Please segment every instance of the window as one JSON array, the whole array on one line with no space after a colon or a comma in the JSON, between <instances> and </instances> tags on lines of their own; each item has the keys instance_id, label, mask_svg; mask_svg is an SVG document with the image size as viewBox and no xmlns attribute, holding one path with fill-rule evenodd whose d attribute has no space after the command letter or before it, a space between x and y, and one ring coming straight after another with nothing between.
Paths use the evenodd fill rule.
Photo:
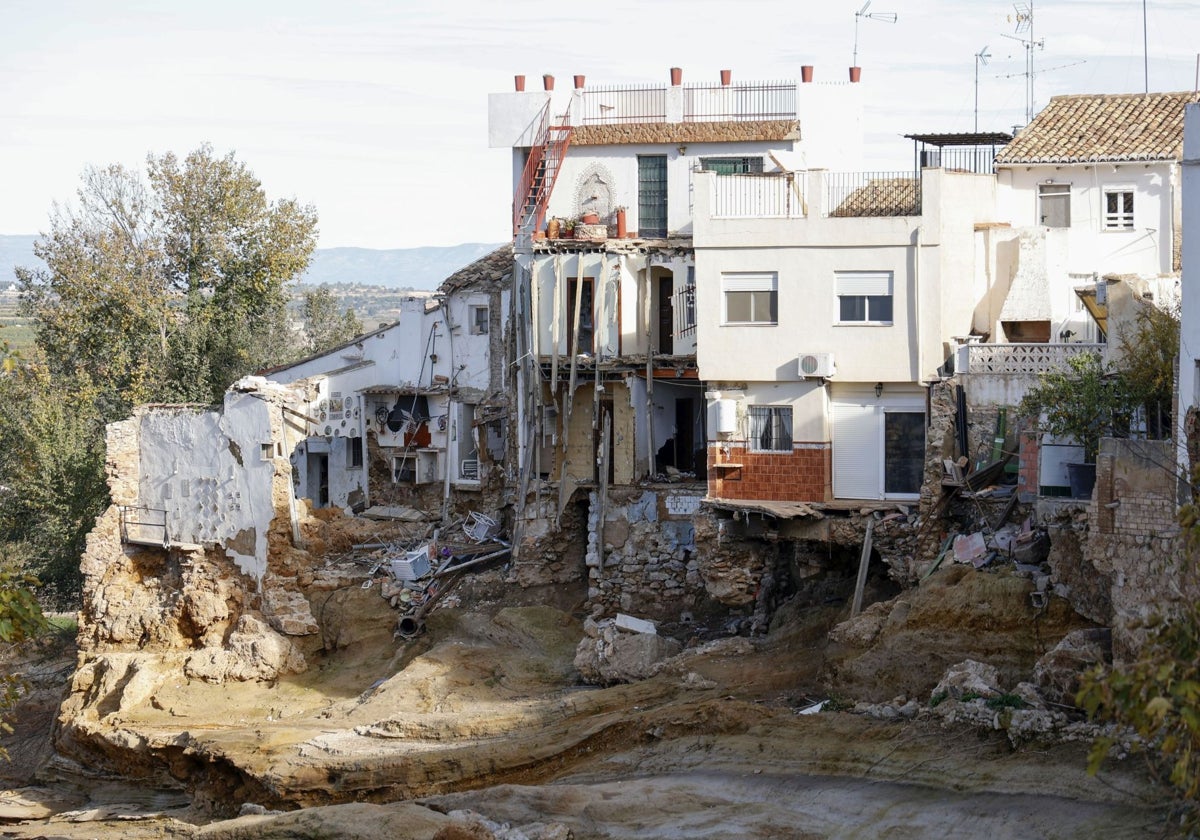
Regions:
<instances>
[{"instance_id":1,"label":"window","mask_svg":"<svg viewBox=\"0 0 1200 840\"><path fill-rule=\"evenodd\" d=\"M1134 225L1133 214L1134 194L1132 189L1105 189L1104 194L1104 205L1103 226L1104 230L1131 230Z\"/></svg>"},{"instance_id":2,"label":"window","mask_svg":"<svg viewBox=\"0 0 1200 840\"><path fill-rule=\"evenodd\" d=\"M485 305L470 307L470 333L473 335L485 335L489 333L489 307Z\"/></svg>"},{"instance_id":3,"label":"window","mask_svg":"<svg viewBox=\"0 0 1200 840\"><path fill-rule=\"evenodd\" d=\"M778 281L775 272L769 273L735 273L722 275L722 285L725 307L724 324L762 324L773 325L778 323Z\"/></svg>"},{"instance_id":4,"label":"window","mask_svg":"<svg viewBox=\"0 0 1200 840\"><path fill-rule=\"evenodd\" d=\"M665 155L638 155L638 235L643 238L665 237L667 233L667 214L668 202L667 179L667 159Z\"/></svg>"},{"instance_id":5,"label":"window","mask_svg":"<svg viewBox=\"0 0 1200 840\"><path fill-rule=\"evenodd\" d=\"M893 322L892 272L836 272L836 290L838 301L838 323L889 324Z\"/></svg>"},{"instance_id":6,"label":"window","mask_svg":"<svg viewBox=\"0 0 1200 840\"><path fill-rule=\"evenodd\" d=\"M714 157L714 158L701 158L701 170L724 174L763 173L763 159L759 157Z\"/></svg>"},{"instance_id":7,"label":"window","mask_svg":"<svg viewBox=\"0 0 1200 840\"><path fill-rule=\"evenodd\" d=\"M749 406L750 432L750 447L753 451L792 452L792 408L788 406Z\"/></svg>"},{"instance_id":8,"label":"window","mask_svg":"<svg viewBox=\"0 0 1200 840\"><path fill-rule=\"evenodd\" d=\"M1070 227L1070 184L1043 184L1038 186L1038 216L1040 224L1049 227Z\"/></svg>"},{"instance_id":9,"label":"window","mask_svg":"<svg viewBox=\"0 0 1200 840\"><path fill-rule=\"evenodd\" d=\"M363 452L365 445L365 439L357 438L349 438L346 440L347 468L361 468L364 462L363 457Z\"/></svg>"}]
</instances>

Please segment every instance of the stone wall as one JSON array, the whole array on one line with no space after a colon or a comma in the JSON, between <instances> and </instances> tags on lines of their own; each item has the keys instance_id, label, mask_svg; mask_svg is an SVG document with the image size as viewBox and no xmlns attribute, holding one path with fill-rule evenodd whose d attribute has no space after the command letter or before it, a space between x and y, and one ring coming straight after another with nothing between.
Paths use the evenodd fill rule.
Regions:
<instances>
[{"instance_id":1,"label":"stone wall","mask_svg":"<svg viewBox=\"0 0 1200 840\"><path fill-rule=\"evenodd\" d=\"M643 144L774 141L799 140L799 126L797 120L764 120L760 121L729 121L673 123L659 122L576 126L570 143L575 146L628 144Z\"/></svg>"},{"instance_id":2,"label":"stone wall","mask_svg":"<svg viewBox=\"0 0 1200 840\"><path fill-rule=\"evenodd\" d=\"M694 515L704 494L702 488L681 486L668 488L610 488L602 530L600 526L597 493L589 495L588 546L586 558L589 580L588 601L603 613L625 612L652 619L677 621L681 612L692 607L704 592L696 549Z\"/></svg>"}]
</instances>

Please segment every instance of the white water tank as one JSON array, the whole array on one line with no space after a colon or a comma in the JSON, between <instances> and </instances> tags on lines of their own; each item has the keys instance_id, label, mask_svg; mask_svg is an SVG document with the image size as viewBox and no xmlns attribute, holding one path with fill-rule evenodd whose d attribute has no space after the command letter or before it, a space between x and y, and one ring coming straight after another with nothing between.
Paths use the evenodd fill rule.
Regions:
<instances>
[{"instance_id":1,"label":"white water tank","mask_svg":"<svg viewBox=\"0 0 1200 840\"><path fill-rule=\"evenodd\" d=\"M730 399L719 399L715 401L717 424L717 433L722 434L734 434L737 429L737 401Z\"/></svg>"}]
</instances>

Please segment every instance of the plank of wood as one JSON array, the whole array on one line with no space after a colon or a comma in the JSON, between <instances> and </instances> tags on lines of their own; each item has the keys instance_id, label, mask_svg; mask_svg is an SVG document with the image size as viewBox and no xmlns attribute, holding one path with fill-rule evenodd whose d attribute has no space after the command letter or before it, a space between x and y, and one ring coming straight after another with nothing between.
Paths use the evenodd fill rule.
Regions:
<instances>
[{"instance_id":1,"label":"plank of wood","mask_svg":"<svg viewBox=\"0 0 1200 840\"><path fill-rule=\"evenodd\" d=\"M868 521L863 544L851 613L852 618L858 615L861 611L864 592L873 540L873 528L875 521L873 516Z\"/></svg>"}]
</instances>

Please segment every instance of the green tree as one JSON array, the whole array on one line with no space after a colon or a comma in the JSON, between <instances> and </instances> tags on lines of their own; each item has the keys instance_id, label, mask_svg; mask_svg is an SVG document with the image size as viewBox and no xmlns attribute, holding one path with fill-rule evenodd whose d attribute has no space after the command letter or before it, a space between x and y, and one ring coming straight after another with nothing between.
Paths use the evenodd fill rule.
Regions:
<instances>
[{"instance_id":1,"label":"green tree","mask_svg":"<svg viewBox=\"0 0 1200 840\"><path fill-rule=\"evenodd\" d=\"M7 653L14 647L44 631L48 627L33 591L38 582L35 578L18 570L12 562L0 556L0 649ZM21 681L15 674L0 672L0 732L12 732L11 728L3 719L3 715L19 701ZM0 759L7 759L7 753L0 747Z\"/></svg>"},{"instance_id":2,"label":"green tree","mask_svg":"<svg viewBox=\"0 0 1200 840\"><path fill-rule=\"evenodd\" d=\"M1130 404L1143 408L1148 434L1153 438L1171 437L1171 413L1174 389L1174 366L1179 354L1179 334L1180 324L1178 306L1162 308L1146 303L1139 308L1132 329L1118 330L1118 345L1121 351L1119 367L1121 386L1129 396Z\"/></svg>"},{"instance_id":3,"label":"green tree","mask_svg":"<svg viewBox=\"0 0 1200 840\"><path fill-rule=\"evenodd\" d=\"M1105 365L1098 353L1088 352L1067 358L1067 368L1051 370L1040 375L1038 384L1027 392L1019 407L1020 414L1033 420L1042 430L1058 437L1072 437L1084 450L1086 463L1095 462L1101 436L1129 427L1130 398L1116 374Z\"/></svg>"},{"instance_id":4,"label":"green tree","mask_svg":"<svg viewBox=\"0 0 1200 840\"><path fill-rule=\"evenodd\" d=\"M144 402L217 402L232 381L259 368L298 357L287 322L288 288L305 269L316 242L316 212L290 199L269 202L258 179L231 154L219 158L206 144L181 160L171 153L147 158L147 178L120 166L87 169L73 206L53 208L49 229L34 245L45 269L17 269L23 313L32 319L36 348L26 361L4 356L0 370L0 482L7 496L0 508L0 543L14 548L60 600L77 593L83 540L108 500L103 471L105 424L127 416L133 405Z\"/></svg>"},{"instance_id":5,"label":"green tree","mask_svg":"<svg viewBox=\"0 0 1200 840\"><path fill-rule=\"evenodd\" d=\"M0 481L3 497L0 507L0 540L24 560L24 568L41 578L43 599L63 609L71 605L80 585L79 559L85 547L86 537L109 500L104 474L103 420L99 409L101 390L93 387L84 372L54 379L45 367L24 365L0 380Z\"/></svg>"},{"instance_id":6,"label":"green tree","mask_svg":"<svg viewBox=\"0 0 1200 840\"><path fill-rule=\"evenodd\" d=\"M355 313L349 309L339 309L336 298L327 287L323 286L304 293L303 316L305 333L307 337L306 355L315 354L344 343L363 332L363 325Z\"/></svg>"}]
</instances>

